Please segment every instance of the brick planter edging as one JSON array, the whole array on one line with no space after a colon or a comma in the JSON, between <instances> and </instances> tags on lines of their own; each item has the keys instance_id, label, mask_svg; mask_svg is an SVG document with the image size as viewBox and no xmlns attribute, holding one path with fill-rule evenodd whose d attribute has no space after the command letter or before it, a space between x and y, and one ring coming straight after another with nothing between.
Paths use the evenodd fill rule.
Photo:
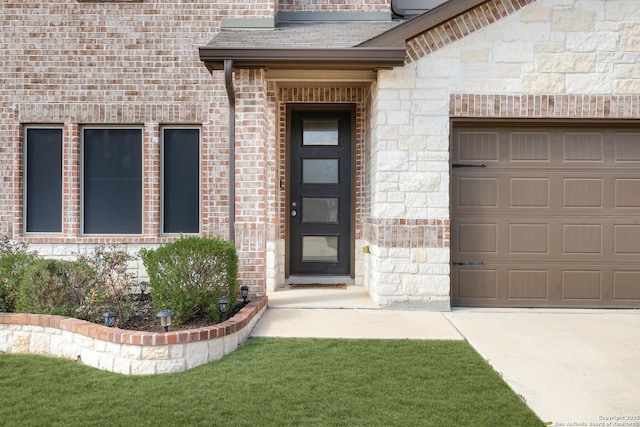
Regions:
<instances>
[{"instance_id":1,"label":"brick planter edging","mask_svg":"<svg viewBox=\"0 0 640 427\"><path fill-rule=\"evenodd\" d=\"M125 330L112 328L82 320L62 316L18 313L0 313L0 352L20 354L26 353L61 357L80 361L89 366L117 373L136 375L158 374L184 371L219 359L236 349L248 339L250 333L266 309L267 296L253 300L230 319L216 325L190 330L157 333Z\"/></svg>"}]
</instances>

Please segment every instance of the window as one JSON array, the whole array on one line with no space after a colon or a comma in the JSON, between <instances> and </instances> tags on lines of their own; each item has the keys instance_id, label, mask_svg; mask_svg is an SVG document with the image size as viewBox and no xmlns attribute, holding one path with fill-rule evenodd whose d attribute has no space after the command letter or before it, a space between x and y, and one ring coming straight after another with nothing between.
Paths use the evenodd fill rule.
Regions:
<instances>
[{"instance_id":1,"label":"window","mask_svg":"<svg viewBox=\"0 0 640 427\"><path fill-rule=\"evenodd\" d=\"M162 232L167 234L176 233L199 233L200 227L200 130L192 128L163 128L162 133L162 161L163 165L162 182Z\"/></svg>"},{"instance_id":2,"label":"window","mask_svg":"<svg viewBox=\"0 0 640 427\"><path fill-rule=\"evenodd\" d=\"M83 234L142 234L142 137L143 133L141 128L83 128L82 138Z\"/></svg>"},{"instance_id":3,"label":"window","mask_svg":"<svg viewBox=\"0 0 640 427\"><path fill-rule=\"evenodd\" d=\"M62 233L62 142L63 132L62 128L52 128L26 127L25 132L25 161L24 165L25 181L25 233Z\"/></svg>"}]
</instances>

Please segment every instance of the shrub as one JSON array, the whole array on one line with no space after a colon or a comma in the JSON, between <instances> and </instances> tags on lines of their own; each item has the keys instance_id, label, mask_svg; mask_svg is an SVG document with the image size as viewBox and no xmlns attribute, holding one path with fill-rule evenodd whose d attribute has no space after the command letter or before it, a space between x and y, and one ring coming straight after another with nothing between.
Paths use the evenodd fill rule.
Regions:
<instances>
[{"instance_id":1,"label":"shrub","mask_svg":"<svg viewBox=\"0 0 640 427\"><path fill-rule=\"evenodd\" d=\"M214 238L200 237L183 237L178 240L154 250L141 249L140 255L149 275L155 309L168 309L174 312L176 323L182 323L202 314L214 321L220 321L221 314L218 309L218 300L226 296L229 300L228 312L231 312L238 296L237 287L237 278L238 260L235 246L230 242Z\"/></svg>"},{"instance_id":2,"label":"shrub","mask_svg":"<svg viewBox=\"0 0 640 427\"><path fill-rule=\"evenodd\" d=\"M127 264L136 258L115 246L100 245L94 248L91 252L80 254L78 260L92 268L93 275L86 291L84 304L79 311L77 317L97 323L103 323L103 313L109 311L116 313L116 326L126 323L135 312L133 289L137 284L136 275L127 271Z\"/></svg>"},{"instance_id":3,"label":"shrub","mask_svg":"<svg viewBox=\"0 0 640 427\"><path fill-rule=\"evenodd\" d=\"M0 312L11 312L15 311L16 300L18 296L18 291L20 283L27 269L37 261L38 257L35 252L30 252L26 243L22 242L14 242L5 237L0 240Z\"/></svg>"},{"instance_id":4,"label":"shrub","mask_svg":"<svg viewBox=\"0 0 640 427\"><path fill-rule=\"evenodd\" d=\"M82 262L66 261L50 259L44 259L36 262L27 270L20 284L16 310L33 313L52 314L79 317L78 313L85 304L86 300L86 291L89 287L93 276L93 272L90 266Z\"/></svg>"}]
</instances>

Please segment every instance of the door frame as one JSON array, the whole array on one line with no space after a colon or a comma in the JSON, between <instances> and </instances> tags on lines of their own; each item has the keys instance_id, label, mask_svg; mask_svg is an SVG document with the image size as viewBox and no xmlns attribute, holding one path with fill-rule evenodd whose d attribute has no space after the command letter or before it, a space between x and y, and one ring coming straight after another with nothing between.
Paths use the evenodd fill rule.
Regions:
<instances>
[{"instance_id":1,"label":"door frame","mask_svg":"<svg viewBox=\"0 0 640 427\"><path fill-rule=\"evenodd\" d=\"M289 216L290 207L291 175L290 165L291 161L291 118L292 112L296 111L310 112L314 111L323 112L331 111L350 112L350 131L351 135L350 160L351 187L350 192L350 204L349 213L350 217L349 246L349 277L353 279L355 276L355 223L356 190L355 186L356 180L356 105L352 103L335 104L327 103L318 104L314 103L286 103L285 144L285 205L282 210L282 216L285 226L285 279L290 277L291 273L290 264L290 256L291 252L290 243L290 237L291 230Z\"/></svg>"}]
</instances>

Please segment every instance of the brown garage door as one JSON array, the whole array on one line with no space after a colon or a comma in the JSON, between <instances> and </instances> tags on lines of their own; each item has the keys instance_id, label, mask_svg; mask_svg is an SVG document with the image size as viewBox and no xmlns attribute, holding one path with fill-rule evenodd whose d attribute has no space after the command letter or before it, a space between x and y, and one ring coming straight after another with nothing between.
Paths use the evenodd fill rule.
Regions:
<instances>
[{"instance_id":1,"label":"brown garage door","mask_svg":"<svg viewBox=\"0 0 640 427\"><path fill-rule=\"evenodd\" d=\"M463 125L454 126L452 136L452 180L451 185L452 229L452 299L455 306L521 307L640 307L640 127L574 127L537 124L531 127Z\"/></svg>"}]
</instances>

